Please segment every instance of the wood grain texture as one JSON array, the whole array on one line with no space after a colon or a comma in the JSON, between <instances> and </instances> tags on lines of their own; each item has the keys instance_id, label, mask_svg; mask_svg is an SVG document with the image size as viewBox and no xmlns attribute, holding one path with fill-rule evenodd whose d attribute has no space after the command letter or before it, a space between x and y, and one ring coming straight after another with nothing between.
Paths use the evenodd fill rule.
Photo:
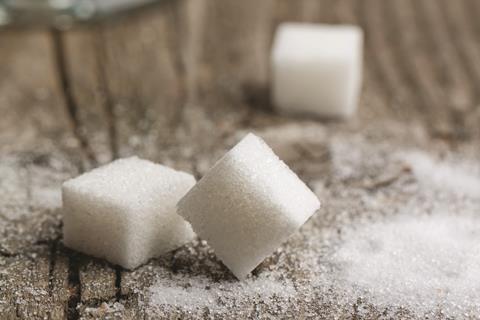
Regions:
<instances>
[{"instance_id":1,"label":"wood grain texture","mask_svg":"<svg viewBox=\"0 0 480 320\"><path fill-rule=\"evenodd\" d=\"M70 297L67 262L68 258L61 251L60 237L61 215L57 209L60 202L59 186L63 180L75 175L82 169L86 160L74 131L69 111L64 107L65 99L56 70L52 41L49 32L13 32L2 32L2 88L0 147L1 192L0 199L1 208L0 221L0 262L2 271L0 275L0 314L6 319L50 318L59 319L65 318L67 311L67 302Z\"/></svg>"},{"instance_id":2,"label":"wood grain texture","mask_svg":"<svg viewBox=\"0 0 480 320\"><path fill-rule=\"evenodd\" d=\"M148 309L149 288L160 279L174 279L178 276L204 277L215 283L230 283L234 279L204 242L196 241L131 272L62 247L60 187L62 181L113 159L133 154L202 176L215 161L247 131L254 131L265 137L279 155L319 194L349 194L352 198L326 201L322 215L315 217L277 252L255 270L254 277L268 273L283 274L301 289L310 272L295 253L308 253L308 238L336 225L337 213L347 211L353 216L360 215L364 203L354 195L357 189L384 190L392 203L401 203L407 194L388 195L394 179L381 180L383 176L395 177L398 168L389 166L387 155L391 150L422 148L439 155L451 152L480 160L480 23L477 18L480 8L477 1L313 0L165 0L155 6L115 19L66 31L42 30L3 30L0 35L0 319L92 319L221 318L226 316L212 309L191 312L181 309ZM311 119L289 118L275 114L269 100L269 55L276 25L285 21L359 24L365 31L365 66L363 90L358 115L348 122L324 122ZM274 302L255 301L231 306L231 317L242 318L361 318L353 308L342 309L309 301L308 293L287 303L288 310L280 313ZM337 141L358 142L389 147L378 151L384 155L379 163L355 162L356 173L346 178L336 169ZM380 313L373 311L362 317L375 318ZM400 179L409 173L400 171ZM316 188L320 184L330 189Z\"/></svg>"}]
</instances>

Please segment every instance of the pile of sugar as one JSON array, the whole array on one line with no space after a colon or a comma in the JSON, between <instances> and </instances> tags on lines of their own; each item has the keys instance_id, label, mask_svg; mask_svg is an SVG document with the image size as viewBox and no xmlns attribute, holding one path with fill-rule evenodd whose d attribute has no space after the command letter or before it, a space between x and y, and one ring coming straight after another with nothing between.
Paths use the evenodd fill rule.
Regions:
<instances>
[{"instance_id":1,"label":"pile of sugar","mask_svg":"<svg viewBox=\"0 0 480 320\"><path fill-rule=\"evenodd\" d=\"M195 311L207 308L212 312L219 314L228 314L229 310L237 304L240 296L243 303L263 302L268 304L284 302L296 294L293 284L289 281L282 281L264 276L254 279L248 279L240 282L236 281L212 282L211 279L204 277L187 277L178 275L171 279L158 279L156 283L149 288L149 302L150 308L149 312L155 314L155 311L179 308L184 311Z\"/></svg>"},{"instance_id":2,"label":"pile of sugar","mask_svg":"<svg viewBox=\"0 0 480 320\"><path fill-rule=\"evenodd\" d=\"M480 313L480 203L480 179L477 166L467 161L438 161L424 152L404 152L399 156L411 170L415 181L412 185L404 181L399 187L411 194L401 207L382 208L381 217L373 212L366 220L359 217L347 225L339 226L339 235L330 236L329 254L320 261L323 272L313 277L314 288L328 304L350 306L358 315L367 314L398 316L445 318L476 318Z\"/></svg>"},{"instance_id":3,"label":"pile of sugar","mask_svg":"<svg viewBox=\"0 0 480 320\"><path fill-rule=\"evenodd\" d=\"M404 159L409 165L420 183L428 187L432 187L437 189L441 189L458 194L462 194L469 197L480 198L480 172L478 166L469 163L454 161L449 162L445 161L440 162L436 161L430 156L422 152L409 152L400 157Z\"/></svg>"},{"instance_id":4,"label":"pile of sugar","mask_svg":"<svg viewBox=\"0 0 480 320\"><path fill-rule=\"evenodd\" d=\"M364 303L373 305L378 309L396 309L405 308L418 316L441 314L448 316L471 316L480 314L480 217L468 216L455 216L440 214L428 216L419 216L403 215L383 221L363 225L347 231L343 236L343 243L329 261L336 267L336 277L345 296L363 297Z\"/></svg>"}]
</instances>

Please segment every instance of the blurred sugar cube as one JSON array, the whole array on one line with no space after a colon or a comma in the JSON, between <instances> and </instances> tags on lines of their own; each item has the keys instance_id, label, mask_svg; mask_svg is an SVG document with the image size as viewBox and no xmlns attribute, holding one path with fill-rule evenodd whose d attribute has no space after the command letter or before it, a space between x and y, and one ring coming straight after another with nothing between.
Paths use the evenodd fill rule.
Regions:
<instances>
[{"instance_id":1,"label":"blurred sugar cube","mask_svg":"<svg viewBox=\"0 0 480 320\"><path fill-rule=\"evenodd\" d=\"M355 113L362 80L363 32L359 27L350 25L333 25L298 23L283 23L278 27L275 37L271 57L272 79L272 100L278 111L291 114L305 114L328 118L346 118L351 116Z\"/></svg>"},{"instance_id":2,"label":"blurred sugar cube","mask_svg":"<svg viewBox=\"0 0 480 320\"><path fill-rule=\"evenodd\" d=\"M128 269L132 269L144 263L149 259L170 251L191 240L194 236L191 226L176 213L176 203L196 182L192 175L134 157L118 160L65 182L62 187L63 207L63 229L65 245L81 252L107 260Z\"/></svg>"}]
</instances>

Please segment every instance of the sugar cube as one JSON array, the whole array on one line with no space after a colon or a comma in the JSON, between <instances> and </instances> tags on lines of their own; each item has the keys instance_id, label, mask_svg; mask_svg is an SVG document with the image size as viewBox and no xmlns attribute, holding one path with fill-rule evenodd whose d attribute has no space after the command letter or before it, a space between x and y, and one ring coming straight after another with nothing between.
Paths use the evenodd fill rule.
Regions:
<instances>
[{"instance_id":1,"label":"sugar cube","mask_svg":"<svg viewBox=\"0 0 480 320\"><path fill-rule=\"evenodd\" d=\"M253 134L249 134L213 166L206 174L178 203L178 213L190 222L195 232L213 248L216 254L239 280L243 278L276 249L314 213L320 206L319 200L299 178L273 152L264 141Z\"/></svg>"},{"instance_id":2,"label":"sugar cube","mask_svg":"<svg viewBox=\"0 0 480 320\"><path fill-rule=\"evenodd\" d=\"M353 115L357 107L357 102L361 86L362 70L363 32L359 27L351 25L334 25L299 23L283 23L278 27L274 41L271 58L272 80L272 101L276 108L282 112L294 114L305 114L328 118L345 118Z\"/></svg>"},{"instance_id":3,"label":"sugar cube","mask_svg":"<svg viewBox=\"0 0 480 320\"><path fill-rule=\"evenodd\" d=\"M194 235L190 225L176 213L176 203L196 182L192 175L134 157L118 160L65 182L62 187L63 209L63 229L65 245L81 252L105 259L128 269L132 269L144 263L149 259L174 249L191 240Z\"/></svg>"}]
</instances>

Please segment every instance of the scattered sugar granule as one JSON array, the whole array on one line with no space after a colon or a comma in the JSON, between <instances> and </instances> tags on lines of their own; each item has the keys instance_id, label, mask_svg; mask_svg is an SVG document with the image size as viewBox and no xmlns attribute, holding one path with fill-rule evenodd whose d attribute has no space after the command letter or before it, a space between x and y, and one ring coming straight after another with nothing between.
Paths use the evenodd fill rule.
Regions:
<instances>
[{"instance_id":1,"label":"scattered sugar granule","mask_svg":"<svg viewBox=\"0 0 480 320\"><path fill-rule=\"evenodd\" d=\"M425 153L421 152L412 152L402 156L406 162L407 162L416 178L423 184L439 189L447 190L458 194L462 194L471 197L480 198L480 173L477 168L462 162L450 163L445 161L441 162L435 161L432 157Z\"/></svg>"},{"instance_id":2,"label":"scattered sugar granule","mask_svg":"<svg viewBox=\"0 0 480 320\"><path fill-rule=\"evenodd\" d=\"M235 281L214 282L206 277L191 277L178 275L171 279L160 279L153 285L149 289L149 310L154 313L156 309L167 310L174 307L184 311L197 311L206 308L212 313L217 314L221 314L228 313L230 308L244 303L249 304L253 302L259 301L272 304L271 303L287 300L296 295L296 290L291 282L287 280L277 280L264 276L254 279L249 278L241 282Z\"/></svg>"},{"instance_id":3,"label":"scattered sugar granule","mask_svg":"<svg viewBox=\"0 0 480 320\"><path fill-rule=\"evenodd\" d=\"M335 289L343 299L351 299L361 297L362 302L375 308L393 311L403 309L420 317L441 314L447 317L472 317L480 313L480 216L454 216L443 214L436 214L429 216L401 215L387 220L362 224L343 233L342 242L331 258Z\"/></svg>"},{"instance_id":4,"label":"scattered sugar granule","mask_svg":"<svg viewBox=\"0 0 480 320\"><path fill-rule=\"evenodd\" d=\"M98 318L102 318L102 317L107 319L111 318L108 316L122 316L122 313L125 309L124 305L118 302L110 303L103 302L97 307L86 307L84 311L84 313L93 317Z\"/></svg>"}]
</instances>

